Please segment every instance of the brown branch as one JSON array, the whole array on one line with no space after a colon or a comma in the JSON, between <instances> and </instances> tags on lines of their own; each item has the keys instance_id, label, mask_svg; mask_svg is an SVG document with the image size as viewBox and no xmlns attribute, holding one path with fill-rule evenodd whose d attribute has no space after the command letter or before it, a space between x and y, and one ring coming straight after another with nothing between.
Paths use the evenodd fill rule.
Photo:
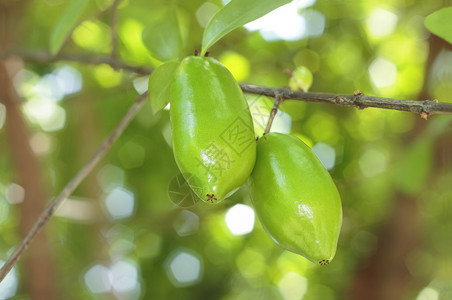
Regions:
<instances>
[{"instance_id":1,"label":"brown branch","mask_svg":"<svg viewBox=\"0 0 452 300\"><path fill-rule=\"evenodd\" d=\"M273 106L271 111L269 117L264 134L265 134L269 133L274 119L277 113L279 106L284 100L284 99L278 92L275 96L275 98Z\"/></svg>"},{"instance_id":2,"label":"brown branch","mask_svg":"<svg viewBox=\"0 0 452 300\"><path fill-rule=\"evenodd\" d=\"M0 283L16 263L24 252L50 219L61 204L75 189L90 172L107 152L122 133L126 127L134 117L145 102L147 98L147 93L139 96L135 102L107 139L102 144L83 167L65 187L61 192L56 199L52 201L48 207L41 215L20 245L14 252L0 270Z\"/></svg>"},{"instance_id":3,"label":"brown branch","mask_svg":"<svg viewBox=\"0 0 452 300\"><path fill-rule=\"evenodd\" d=\"M325 103L334 105L354 107L361 109L370 107L410 112L419 114L423 117L434 114L452 114L452 103L440 103L435 100L425 100L421 101L413 100L405 100L367 96L361 93L345 95L293 91L287 88L274 88L241 83L240 86L244 93L262 95L274 98L279 93L286 100L295 100L309 102ZM149 75L154 69L142 66L130 65L124 62L109 57L75 54L61 54L54 57L47 53L43 52L27 52L7 51L0 55L0 60L9 56L17 56L27 61L38 63L50 63L62 61L75 62L98 65L101 64L107 64L116 69L122 69L134 72L143 75Z\"/></svg>"},{"instance_id":4,"label":"brown branch","mask_svg":"<svg viewBox=\"0 0 452 300\"><path fill-rule=\"evenodd\" d=\"M124 62L120 60L114 59L110 57L104 56L95 56L88 54L66 54L62 53L55 56L53 56L46 52L42 52L38 51L37 52L19 51L6 51L0 55L0 60L8 57L15 56L20 58L25 61L32 62L40 64L46 64L59 62L64 61L95 65L107 64L108 65L115 69L121 69L133 72L142 75L148 75L152 73L153 69L148 67L142 66L131 65Z\"/></svg>"},{"instance_id":5,"label":"brown branch","mask_svg":"<svg viewBox=\"0 0 452 300\"><path fill-rule=\"evenodd\" d=\"M273 88L247 84L239 84L243 91L243 92L248 93L262 95L270 97L274 97L279 93L285 100L296 100L310 102L324 103L345 106L355 107L359 109L370 107L403 111L429 115L434 114L452 114L452 103L440 103L435 100L426 100L422 101L412 100L404 100L367 96L361 93L348 95L336 94L330 94L306 92L301 92L293 91L287 88Z\"/></svg>"}]
</instances>

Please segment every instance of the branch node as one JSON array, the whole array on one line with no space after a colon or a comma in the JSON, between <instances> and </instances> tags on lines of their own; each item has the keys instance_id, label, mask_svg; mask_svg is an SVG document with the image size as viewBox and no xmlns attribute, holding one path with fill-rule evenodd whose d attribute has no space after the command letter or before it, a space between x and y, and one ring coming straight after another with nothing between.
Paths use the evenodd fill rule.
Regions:
<instances>
[{"instance_id":1,"label":"branch node","mask_svg":"<svg viewBox=\"0 0 452 300\"><path fill-rule=\"evenodd\" d=\"M422 110L420 113L420 117L425 120L427 120L429 115L429 113Z\"/></svg>"},{"instance_id":2,"label":"branch node","mask_svg":"<svg viewBox=\"0 0 452 300\"><path fill-rule=\"evenodd\" d=\"M363 110L363 109L367 108L367 106L362 104L360 101L361 98L365 96L366 95L358 90L355 90L355 91L353 95L352 101L353 105L357 107L359 110Z\"/></svg>"},{"instance_id":3,"label":"branch node","mask_svg":"<svg viewBox=\"0 0 452 300\"><path fill-rule=\"evenodd\" d=\"M339 105L345 105L347 101L348 100L339 96L335 96L333 100Z\"/></svg>"}]
</instances>

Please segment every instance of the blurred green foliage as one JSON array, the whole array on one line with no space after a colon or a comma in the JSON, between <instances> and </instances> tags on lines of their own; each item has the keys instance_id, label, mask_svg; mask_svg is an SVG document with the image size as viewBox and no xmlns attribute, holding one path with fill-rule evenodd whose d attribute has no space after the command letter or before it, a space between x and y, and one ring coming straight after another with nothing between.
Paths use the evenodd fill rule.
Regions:
<instances>
[{"instance_id":1,"label":"blurred green foliage","mask_svg":"<svg viewBox=\"0 0 452 300\"><path fill-rule=\"evenodd\" d=\"M324 163L333 161L330 171L342 196L344 223L336 257L326 269L312 264L302 257L282 250L273 243L256 219L252 232L234 236L224 216L238 203L252 206L246 186L217 206L199 202L187 208L176 206L168 195L169 183L179 174L172 153L169 113L166 109L155 116L148 102L100 164L76 190L65 208L47 225L58 281L53 284L63 299L105 299L113 295L119 299L302 299L343 299L356 280L357 272L385 240L379 229L391 216L399 198L409 196L415 198L423 243L412 250L403 262L416 282L407 293L407 299L448 299L445 290L450 289L452 244L451 240L452 122L451 116L433 116L426 122L414 114L378 109L358 109L290 101L285 101L275 121L274 130L290 132L313 147L322 143L334 148L333 156L317 153ZM452 103L452 84L450 51L440 55L430 70L426 70L430 35L423 25L424 17L442 6L444 1L330 1L302 1L297 14L305 16L305 34L294 40L265 40L265 33L240 28L225 36L209 50L211 55L225 64L239 81L273 87L288 86L290 76L282 70L305 65L313 74L312 92L351 94L357 89L368 95L416 100L426 81L432 98ZM148 77L102 65L96 66L63 62L52 64L27 63L15 79L16 88L25 99L23 110L31 130L30 144L41 162L44 183L51 196L57 195L124 115L138 94L146 90ZM157 21L168 7L177 14L182 57L200 49L205 22L223 5L221 1L166 1L124 0L118 5L118 57L126 63L157 67L165 56L152 54L143 39L143 31ZM6 130L0 123L0 260L5 260L22 239L19 233L20 186L15 185L17 175L11 160L14 154L7 144ZM58 19L73 0L25 1L15 31L14 48L36 52L47 50ZM111 51L110 0L96 0L80 19L80 23L60 52L72 54L108 55ZM257 134L261 133L273 100L247 94L253 115ZM18 298L28 299L21 280L26 272L19 264L14 270ZM64 76L59 72L68 66L70 71ZM70 90L78 81L82 88ZM281 18L278 27L288 27ZM57 95L58 81L63 92Z\"/></svg>"}]
</instances>

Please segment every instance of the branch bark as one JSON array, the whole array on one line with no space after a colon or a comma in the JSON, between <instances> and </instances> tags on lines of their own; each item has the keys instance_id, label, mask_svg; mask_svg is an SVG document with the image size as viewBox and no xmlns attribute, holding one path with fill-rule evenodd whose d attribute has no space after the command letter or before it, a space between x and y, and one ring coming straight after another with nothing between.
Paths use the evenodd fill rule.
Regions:
<instances>
[{"instance_id":1,"label":"branch bark","mask_svg":"<svg viewBox=\"0 0 452 300\"><path fill-rule=\"evenodd\" d=\"M452 103L440 103L435 100L425 100L421 101L415 100L402 100L398 99L367 96L362 93L352 94L347 95L341 94L316 93L293 91L286 87L280 88L274 88L242 83L240 86L244 93L260 95L274 98L278 94L286 100L294 100L308 102L324 103L334 105L354 107L360 109L371 107L409 112L420 114L424 118L430 115L437 114L452 114ZM18 56L26 61L45 64L63 61L97 65L104 64L110 65L113 69L124 69L142 75L148 75L153 72L153 68L143 66L131 65L119 60L108 57L97 56L78 54L61 54L56 56L52 56L45 52L7 51L0 55L0 60L6 57L13 56Z\"/></svg>"},{"instance_id":2,"label":"branch bark","mask_svg":"<svg viewBox=\"0 0 452 300\"><path fill-rule=\"evenodd\" d=\"M107 152L122 133L126 127L135 116L146 101L147 97L147 93L144 94L139 96L135 103L132 106L110 135L101 145L89 160L75 176L65 187L61 192L56 199L52 201L48 207L41 215L20 245L14 252L0 270L0 283L17 262L21 256L38 234L48 222L60 205L75 189L90 172Z\"/></svg>"},{"instance_id":3,"label":"branch bark","mask_svg":"<svg viewBox=\"0 0 452 300\"><path fill-rule=\"evenodd\" d=\"M440 103L435 100L426 100L422 101L412 100L401 100L397 99L367 96L362 93L349 95L339 94L331 94L293 91L287 88L273 88L247 84L239 84L243 91L243 92L248 93L262 95L270 97L274 97L278 94L286 100L296 100L308 102L326 103L335 105L355 107L359 109L362 109L370 107L410 112L429 115L434 114L452 114L452 103Z\"/></svg>"}]
</instances>

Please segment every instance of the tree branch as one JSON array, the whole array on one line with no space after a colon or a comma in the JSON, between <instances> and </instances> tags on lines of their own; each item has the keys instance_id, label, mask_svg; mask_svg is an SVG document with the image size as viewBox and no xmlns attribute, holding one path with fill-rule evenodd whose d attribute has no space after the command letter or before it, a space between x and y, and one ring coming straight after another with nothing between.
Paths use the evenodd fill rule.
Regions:
<instances>
[{"instance_id":1,"label":"tree branch","mask_svg":"<svg viewBox=\"0 0 452 300\"><path fill-rule=\"evenodd\" d=\"M138 112L147 99L147 93L140 95L132 106L110 135L101 145L88 161L65 187L54 201L53 200L47 208L41 215L20 245L14 252L0 270L0 283L17 262L21 256L38 234L48 222L60 205L75 189L81 182L91 171L111 147Z\"/></svg>"},{"instance_id":2,"label":"tree branch","mask_svg":"<svg viewBox=\"0 0 452 300\"><path fill-rule=\"evenodd\" d=\"M240 86L244 93L262 95L274 98L278 93L286 100L295 100L309 102L325 103L334 105L355 107L359 109L370 107L410 112L419 114L424 118L433 114L452 114L452 103L439 103L435 100L426 100L422 101L412 100L404 100L367 96L361 93L346 95L305 92L293 91L287 88L273 88L241 83ZM75 54L60 54L56 56L52 56L45 52L31 52L7 51L0 55L0 60L6 57L13 56L17 56L26 61L38 63L51 63L63 61L84 63L97 65L102 64L107 64L116 69L122 69L134 72L143 75L149 75L153 70L152 68L143 66L130 65L120 60L113 59L109 57Z\"/></svg>"},{"instance_id":3,"label":"tree branch","mask_svg":"<svg viewBox=\"0 0 452 300\"><path fill-rule=\"evenodd\" d=\"M72 62L95 65L107 64L108 65L115 69L122 69L136 73L142 75L148 75L152 73L153 69L149 67L132 65L126 63L120 60L105 56L95 56L88 54L67 54L63 53L53 56L46 52L38 51L34 52L24 51L6 51L0 55L0 60L9 57L19 57L25 61L37 63L42 64L46 64L60 62L64 61L68 62Z\"/></svg>"},{"instance_id":4,"label":"tree branch","mask_svg":"<svg viewBox=\"0 0 452 300\"><path fill-rule=\"evenodd\" d=\"M412 100L404 100L367 96L362 93L352 94L354 95L332 94L306 92L301 92L293 91L287 88L273 88L247 84L240 84L241 89L246 93L262 95L270 97L274 97L278 94L286 100L296 100L308 102L313 102L355 107L359 109L370 107L403 111L429 115L434 114L452 114L452 103L440 103L435 100L426 100L422 101Z\"/></svg>"}]
</instances>

